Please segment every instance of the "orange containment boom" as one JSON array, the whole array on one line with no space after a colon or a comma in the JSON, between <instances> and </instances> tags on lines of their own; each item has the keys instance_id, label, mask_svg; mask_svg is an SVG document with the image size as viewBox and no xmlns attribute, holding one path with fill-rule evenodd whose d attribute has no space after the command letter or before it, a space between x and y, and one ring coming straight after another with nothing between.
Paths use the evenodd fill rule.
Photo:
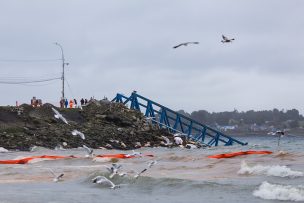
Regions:
<instances>
[{"instance_id":1,"label":"orange containment boom","mask_svg":"<svg viewBox=\"0 0 304 203\"><path fill-rule=\"evenodd\" d=\"M47 155L44 155L40 156L36 156L26 157L21 159L9 160L0 160L0 164L26 164L35 159L55 160L58 159L75 158L79 158L81 157L76 157L72 155L71 156ZM107 154L103 155L98 155L95 157L102 158L115 158L122 159L133 158L138 157L137 155L121 154ZM143 156L154 157L154 155L150 154L142 154L144 155L139 155L139 156Z\"/></svg>"},{"instance_id":2,"label":"orange containment boom","mask_svg":"<svg viewBox=\"0 0 304 203\"><path fill-rule=\"evenodd\" d=\"M235 152L222 154L212 155L208 156L208 158L214 158L218 159L225 158L231 158L237 156L245 155L254 154L271 154L274 152L268 151L242 151L238 152Z\"/></svg>"},{"instance_id":3,"label":"orange containment boom","mask_svg":"<svg viewBox=\"0 0 304 203\"><path fill-rule=\"evenodd\" d=\"M114 158L123 159L132 158L139 157L135 155L123 154L106 154L104 155L98 155L95 157L102 158ZM141 156L145 156L154 157L154 155L150 154L145 154L143 155L139 155Z\"/></svg>"},{"instance_id":4,"label":"orange containment boom","mask_svg":"<svg viewBox=\"0 0 304 203\"><path fill-rule=\"evenodd\" d=\"M74 158L78 158L77 157L71 156L59 156L45 155L41 155L43 156L38 156L26 157L21 159L11 160L0 160L0 164L26 164L32 160L35 159L44 159L48 160L57 159Z\"/></svg>"}]
</instances>

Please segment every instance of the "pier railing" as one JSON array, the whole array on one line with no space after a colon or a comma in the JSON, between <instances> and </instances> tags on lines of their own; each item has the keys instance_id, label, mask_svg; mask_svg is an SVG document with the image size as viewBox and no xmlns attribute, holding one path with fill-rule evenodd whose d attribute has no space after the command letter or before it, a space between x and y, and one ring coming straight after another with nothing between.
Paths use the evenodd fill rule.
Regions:
<instances>
[{"instance_id":1,"label":"pier railing","mask_svg":"<svg viewBox=\"0 0 304 203\"><path fill-rule=\"evenodd\" d=\"M247 145L247 143L242 142L206 125L196 121L184 115L170 109L162 105L142 96L138 94L135 91L128 97L118 93L112 102L117 102L122 103L129 106L129 108L137 110L141 112L155 125L157 125L161 128L165 128L171 133L181 133L191 140L210 146L218 146L220 145L229 146L234 144Z\"/></svg>"}]
</instances>

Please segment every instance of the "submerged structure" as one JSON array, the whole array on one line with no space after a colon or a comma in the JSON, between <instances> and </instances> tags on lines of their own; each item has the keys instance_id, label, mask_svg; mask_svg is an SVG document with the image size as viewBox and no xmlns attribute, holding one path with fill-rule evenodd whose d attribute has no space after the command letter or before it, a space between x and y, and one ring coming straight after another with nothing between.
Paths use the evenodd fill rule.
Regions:
<instances>
[{"instance_id":1,"label":"submerged structure","mask_svg":"<svg viewBox=\"0 0 304 203\"><path fill-rule=\"evenodd\" d=\"M179 133L196 142L200 142L205 145L210 146L217 146L221 145L228 146L235 144L246 145L249 143L242 142L206 125L196 121L184 115L170 109L164 106L149 99L138 94L135 90L129 97L125 96L122 94L117 93L116 97L111 101L125 104L131 109L137 110L141 112L150 120L153 125L157 125L161 128L165 128L171 133Z\"/></svg>"}]
</instances>

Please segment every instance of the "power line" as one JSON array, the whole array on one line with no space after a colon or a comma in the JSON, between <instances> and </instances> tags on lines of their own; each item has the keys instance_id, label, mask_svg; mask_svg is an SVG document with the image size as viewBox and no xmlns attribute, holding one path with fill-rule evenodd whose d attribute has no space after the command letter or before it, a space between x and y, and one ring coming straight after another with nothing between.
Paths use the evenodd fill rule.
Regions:
<instances>
[{"instance_id":1,"label":"power line","mask_svg":"<svg viewBox=\"0 0 304 203\"><path fill-rule=\"evenodd\" d=\"M0 84L24 84L37 83L50 81L55 80L61 79L61 77L56 77L58 78L41 79L39 80L23 81L1 81L0 79Z\"/></svg>"},{"instance_id":2,"label":"power line","mask_svg":"<svg viewBox=\"0 0 304 203\"><path fill-rule=\"evenodd\" d=\"M57 83L54 79L53 81L52 81L45 83L37 83L31 84L33 83L29 84L17 84L20 85L28 87L39 87L51 85Z\"/></svg>"},{"instance_id":3,"label":"power line","mask_svg":"<svg viewBox=\"0 0 304 203\"><path fill-rule=\"evenodd\" d=\"M36 80L37 78L38 77L28 76L0 76L0 81L7 81L14 80L12 81L23 80L27 80L25 81L29 80L31 81L32 80ZM39 78L53 78L58 77L59 73L54 74L54 73L52 74L48 74L40 75Z\"/></svg>"},{"instance_id":4,"label":"power line","mask_svg":"<svg viewBox=\"0 0 304 203\"><path fill-rule=\"evenodd\" d=\"M65 80L68 86L73 98L75 98L75 97L69 83L67 79L65 77Z\"/></svg>"}]
</instances>

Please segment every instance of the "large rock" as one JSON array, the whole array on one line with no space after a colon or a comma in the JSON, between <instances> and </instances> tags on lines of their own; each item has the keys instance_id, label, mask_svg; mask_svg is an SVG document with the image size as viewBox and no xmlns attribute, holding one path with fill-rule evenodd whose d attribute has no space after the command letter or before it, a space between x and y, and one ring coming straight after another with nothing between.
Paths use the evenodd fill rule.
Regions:
<instances>
[{"instance_id":1,"label":"large rock","mask_svg":"<svg viewBox=\"0 0 304 203\"><path fill-rule=\"evenodd\" d=\"M149 125L143 115L137 111L129 109L121 103L101 102L95 101L83 107L83 110L77 109L58 109L50 104L46 104L41 107L34 108L29 105L21 105L21 111L13 107L0 107L0 146L9 149L29 150L30 146L40 146L54 149L57 146L63 142L67 143L66 148L73 148L81 146L84 144L91 147L96 148L102 147L106 148L127 149L134 149L142 145L149 146L159 146L161 141L161 136L165 136L173 139L172 135L168 134L165 130L160 130ZM54 117L54 113L52 107L57 109L68 121L69 125L66 124ZM85 134L86 139L82 140L79 136L72 136L71 131L75 129Z\"/></svg>"}]
</instances>

